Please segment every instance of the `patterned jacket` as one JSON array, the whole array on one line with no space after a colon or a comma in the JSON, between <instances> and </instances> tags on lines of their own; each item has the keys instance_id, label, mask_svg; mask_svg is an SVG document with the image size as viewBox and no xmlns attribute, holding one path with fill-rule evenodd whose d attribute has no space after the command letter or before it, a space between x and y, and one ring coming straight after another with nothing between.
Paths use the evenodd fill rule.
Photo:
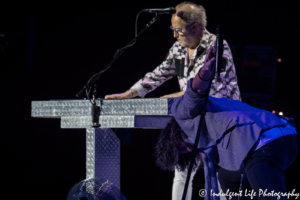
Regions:
<instances>
[{"instance_id":1,"label":"patterned jacket","mask_svg":"<svg viewBox=\"0 0 300 200\"><path fill-rule=\"evenodd\" d=\"M156 88L166 81L177 75L179 81L180 89L185 92L187 85L187 81L191 78L195 77L195 75L204 64L204 61L207 54L210 46L214 45L217 37L206 30L197 48L192 57L190 63L188 57L188 49L184 47L181 47L179 41L175 42L169 51L167 56L165 60L152 72L147 73L144 78L141 79L135 84L131 87L133 89L142 97ZM237 84L237 80L236 73L231 51L225 39L223 43L224 47L222 66L220 77L213 80L210 95L219 98L224 97L236 100L241 100L240 96L240 92Z\"/></svg>"}]
</instances>

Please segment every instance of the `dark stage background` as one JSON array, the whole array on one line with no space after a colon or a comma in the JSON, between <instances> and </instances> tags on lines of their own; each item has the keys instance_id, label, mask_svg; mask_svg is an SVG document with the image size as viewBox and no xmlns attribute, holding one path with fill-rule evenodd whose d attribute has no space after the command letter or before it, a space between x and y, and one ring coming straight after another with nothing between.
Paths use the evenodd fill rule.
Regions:
<instances>
[{"instance_id":1,"label":"dark stage background","mask_svg":"<svg viewBox=\"0 0 300 200\"><path fill-rule=\"evenodd\" d=\"M1 154L0 159L2 185L1 190L1 198L7 195L12 199L65 199L72 186L85 178L85 130L60 129L60 121L56 119L43 119L31 118L31 101L36 100L65 99L75 99L75 95L93 74L101 70L110 60L117 49L126 45L134 36L135 17L140 10L147 8L162 8L176 6L180 1L117 2L108 1L95 4L86 4L18 5L3 6L0 22L0 33L8 36L0 37L1 99L2 125L0 137ZM297 13L296 6L286 1L276 4L272 1L233 1L207 1L195 2L206 7L208 24L207 29L214 34L217 23L221 23L226 27L225 38L234 49L234 59L242 94L250 85L255 85L256 76L249 81L243 81L242 69L246 46L271 47L277 51L274 60L281 58L282 62L276 62L276 77L274 97L271 102L275 110L280 111L299 122L298 90L298 40ZM171 192L173 173L160 170L155 164L154 149L160 130L124 129L114 129L121 141L121 189L128 200L153 199L171 199ZM147 72L152 71L163 59L174 41L170 28L170 16L164 15L138 39L136 45L128 49L97 82L99 90L98 97L103 98L105 94L119 93L125 91ZM286 171L287 190L300 192L299 182L300 176L299 170L300 164L297 159ZM168 93L176 92L179 88L175 77L146 97L158 97ZM153 18L152 14L141 14L138 23L139 30ZM195 199L200 199L196 192L203 186L199 185L195 192ZM201 172L197 180L201 183Z\"/></svg>"}]
</instances>

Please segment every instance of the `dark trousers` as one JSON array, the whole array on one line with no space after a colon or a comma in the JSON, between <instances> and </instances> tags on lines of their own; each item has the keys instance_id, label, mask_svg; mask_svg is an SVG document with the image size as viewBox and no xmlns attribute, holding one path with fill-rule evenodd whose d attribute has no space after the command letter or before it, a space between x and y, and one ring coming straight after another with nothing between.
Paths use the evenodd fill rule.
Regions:
<instances>
[{"instance_id":1,"label":"dark trousers","mask_svg":"<svg viewBox=\"0 0 300 200\"><path fill-rule=\"evenodd\" d=\"M292 163L296 156L298 150L295 135L286 135L275 140L265 145L259 149L251 153L245 160L244 164L239 171L229 171L219 167L218 173L218 177L221 188L225 194L228 189L232 192L239 192L239 189L241 181L241 175L243 171L244 177L242 195L243 195L241 199L251 199L251 191L254 191L257 199L278 199L274 192L272 196L271 191L286 193L286 190L284 174L284 170ZM281 195L279 200L287 199L287 197ZM232 198L233 200L238 198L238 196ZM253 192L252 196L254 196Z\"/></svg>"}]
</instances>

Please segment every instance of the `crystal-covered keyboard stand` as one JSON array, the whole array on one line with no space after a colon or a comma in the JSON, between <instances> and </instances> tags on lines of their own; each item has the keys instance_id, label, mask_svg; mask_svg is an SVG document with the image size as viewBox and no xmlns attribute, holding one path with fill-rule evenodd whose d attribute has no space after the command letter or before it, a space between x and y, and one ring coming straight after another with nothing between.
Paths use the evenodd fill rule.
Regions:
<instances>
[{"instance_id":1,"label":"crystal-covered keyboard stand","mask_svg":"<svg viewBox=\"0 0 300 200\"><path fill-rule=\"evenodd\" d=\"M101 109L99 121L101 128L92 128L90 125L92 121L91 112L91 104L89 100L62 100L40 101L32 101L32 111L31 116L41 118L61 118L61 128L86 128L86 178L93 178L91 177L103 178L113 183L120 188L120 142L118 138L110 128L148 128L161 129L165 128L171 117L170 108L174 99L158 98L156 99L136 99L114 100L96 100L96 104L101 105Z\"/></svg>"},{"instance_id":2,"label":"crystal-covered keyboard stand","mask_svg":"<svg viewBox=\"0 0 300 200\"><path fill-rule=\"evenodd\" d=\"M174 99L160 98L151 98L147 99L135 99L113 100L102 100L101 111L99 122L101 124L101 128L142 128L139 123L143 121L144 128L162 128L165 124L165 120L169 119L168 115L170 115L170 106L173 100ZM50 101L32 101L32 117L47 118L61 118L61 128L90 128L91 120L91 104L89 100L54 100ZM154 116L165 116L168 118L162 121L163 125L158 127L148 126L144 122L154 118ZM100 100L96 100L97 105L100 105Z\"/></svg>"}]
</instances>

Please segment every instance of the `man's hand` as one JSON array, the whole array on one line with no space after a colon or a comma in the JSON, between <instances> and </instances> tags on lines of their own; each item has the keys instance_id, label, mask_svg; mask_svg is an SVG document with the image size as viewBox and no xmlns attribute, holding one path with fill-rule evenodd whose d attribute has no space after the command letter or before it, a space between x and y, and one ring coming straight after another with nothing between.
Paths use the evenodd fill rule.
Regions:
<instances>
[{"instance_id":1,"label":"man's hand","mask_svg":"<svg viewBox=\"0 0 300 200\"><path fill-rule=\"evenodd\" d=\"M214 48L212 45L209 50L207 56L206 54L205 63L203 66L196 75L192 83L192 88L199 93L203 92L207 89L208 89L210 79L215 77L211 77L211 69L215 61L215 55L213 52Z\"/></svg>"},{"instance_id":2,"label":"man's hand","mask_svg":"<svg viewBox=\"0 0 300 200\"><path fill-rule=\"evenodd\" d=\"M186 91L181 91L179 92L170 94L159 97L161 98L178 98L182 96L185 92Z\"/></svg>"},{"instance_id":3,"label":"man's hand","mask_svg":"<svg viewBox=\"0 0 300 200\"><path fill-rule=\"evenodd\" d=\"M201 77L205 79L209 79L211 74L211 70L216 59L216 56L214 52L215 51L215 47L213 46L212 45L209 49L205 59L205 62L202 68L199 70Z\"/></svg>"},{"instance_id":4,"label":"man's hand","mask_svg":"<svg viewBox=\"0 0 300 200\"><path fill-rule=\"evenodd\" d=\"M135 90L131 89L130 88L130 92L129 90L123 93L117 94L107 95L106 94L105 99L128 99L138 96L138 94Z\"/></svg>"}]
</instances>

